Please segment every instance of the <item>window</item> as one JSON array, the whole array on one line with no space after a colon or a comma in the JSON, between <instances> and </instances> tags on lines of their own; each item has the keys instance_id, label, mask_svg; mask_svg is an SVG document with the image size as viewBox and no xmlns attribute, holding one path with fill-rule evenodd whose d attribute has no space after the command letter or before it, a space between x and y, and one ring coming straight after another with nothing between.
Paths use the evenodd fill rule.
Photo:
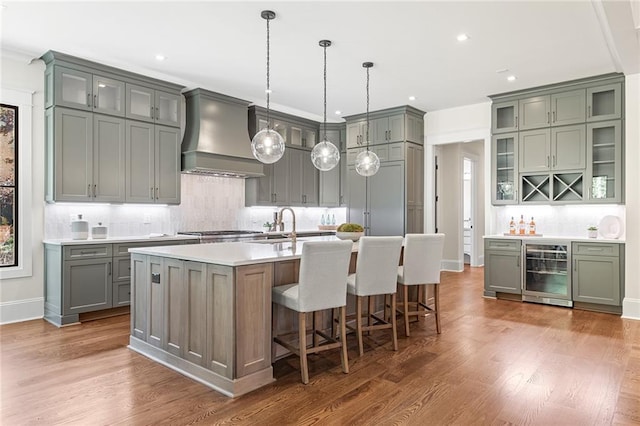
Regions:
<instances>
[{"instance_id":1,"label":"window","mask_svg":"<svg viewBox=\"0 0 640 426\"><path fill-rule=\"evenodd\" d=\"M0 103L0 267L12 267L18 265L18 234L17 189L18 181L18 107Z\"/></svg>"}]
</instances>

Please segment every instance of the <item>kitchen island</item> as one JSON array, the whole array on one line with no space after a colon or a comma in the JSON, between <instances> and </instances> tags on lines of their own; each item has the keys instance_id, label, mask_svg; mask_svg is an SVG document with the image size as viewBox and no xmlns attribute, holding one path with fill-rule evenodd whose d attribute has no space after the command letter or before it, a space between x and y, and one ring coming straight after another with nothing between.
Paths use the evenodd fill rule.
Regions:
<instances>
[{"instance_id":1,"label":"kitchen island","mask_svg":"<svg viewBox=\"0 0 640 426\"><path fill-rule=\"evenodd\" d=\"M272 315L271 286L296 282L303 243L307 241L336 240L335 236L316 237L299 238L295 245L289 240L276 240L256 242L239 242L185 246L140 248L131 249L132 291L130 348L228 396L235 397L256 389L273 381L272 360L276 353L272 351ZM354 253L358 246L354 243Z\"/></svg>"}]
</instances>

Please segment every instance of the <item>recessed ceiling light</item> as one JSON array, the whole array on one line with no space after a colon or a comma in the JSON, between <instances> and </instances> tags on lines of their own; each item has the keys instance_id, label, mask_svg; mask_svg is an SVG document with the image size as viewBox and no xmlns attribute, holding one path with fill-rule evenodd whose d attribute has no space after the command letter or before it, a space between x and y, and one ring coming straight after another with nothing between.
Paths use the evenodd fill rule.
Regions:
<instances>
[{"instance_id":1,"label":"recessed ceiling light","mask_svg":"<svg viewBox=\"0 0 640 426\"><path fill-rule=\"evenodd\" d=\"M462 33L457 36L457 40L460 42L465 41L469 39L469 36L466 34Z\"/></svg>"},{"instance_id":2,"label":"recessed ceiling light","mask_svg":"<svg viewBox=\"0 0 640 426\"><path fill-rule=\"evenodd\" d=\"M160 54L156 54L155 59L159 61L163 61L167 58L164 55Z\"/></svg>"},{"instance_id":3,"label":"recessed ceiling light","mask_svg":"<svg viewBox=\"0 0 640 426\"><path fill-rule=\"evenodd\" d=\"M336 110L335 113L337 115L341 115L342 112L340 110Z\"/></svg>"},{"instance_id":4,"label":"recessed ceiling light","mask_svg":"<svg viewBox=\"0 0 640 426\"><path fill-rule=\"evenodd\" d=\"M507 77L507 80L511 82L516 80L516 76L512 75L511 75Z\"/></svg>"},{"instance_id":5,"label":"recessed ceiling light","mask_svg":"<svg viewBox=\"0 0 640 426\"><path fill-rule=\"evenodd\" d=\"M409 100L412 101L416 100L416 97L414 96L409 96Z\"/></svg>"}]
</instances>

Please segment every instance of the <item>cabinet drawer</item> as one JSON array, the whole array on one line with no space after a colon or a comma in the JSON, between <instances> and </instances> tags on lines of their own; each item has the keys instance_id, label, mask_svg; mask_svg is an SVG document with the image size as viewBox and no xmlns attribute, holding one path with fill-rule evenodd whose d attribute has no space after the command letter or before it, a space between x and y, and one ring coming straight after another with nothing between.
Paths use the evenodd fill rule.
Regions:
<instances>
[{"instance_id":1,"label":"cabinet drawer","mask_svg":"<svg viewBox=\"0 0 640 426\"><path fill-rule=\"evenodd\" d=\"M494 240L490 239L485 241L485 250L498 250L513 251L515 252L520 251L521 245L521 240L508 240L498 239Z\"/></svg>"},{"instance_id":2,"label":"cabinet drawer","mask_svg":"<svg viewBox=\"0 0 640 426\"><path fill-rule=\"evenodd\" d=\"M67 246L64 247L64 260L80 259L89 258L112 257L112 244L93 244L91 245Z\"/></svg>"},{"instance_id":3,"label":"cabinet drawer","mask_svg":"<svg viewBox=\"0 0 640 426\"><path fill-rule=\"evenodd\" d=\"M606 256L619 256L619 244L615 243L607 244L609 243L590 243L574 242L572 249L572 255L583 255Z\"/></svg>"},{"instance_id":4,"label":"cabinet drawer","mask_svg":"<svg viewBox=\"0 0 640 426\"><path fill-rule=\"evenodd\" d=\"M191 242L191 241L198 242L198 240L169 240L165 241L155 241L135 242L119 243L113 244L113 256L129 256L128 248L132 248L148 247L161 246L174 245L187 244Z\"/></svg>"}]
</instances>

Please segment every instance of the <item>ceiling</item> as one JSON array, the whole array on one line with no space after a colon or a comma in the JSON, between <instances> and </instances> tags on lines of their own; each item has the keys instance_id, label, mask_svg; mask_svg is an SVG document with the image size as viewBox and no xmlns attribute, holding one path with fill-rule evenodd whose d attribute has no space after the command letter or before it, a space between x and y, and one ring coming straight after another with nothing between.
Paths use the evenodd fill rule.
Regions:
<instances>
[{"instance_id":1,"label":"ceiling","mask_svg":"<svg viewBox=\"0 0 640 426\"><path fill-rule=\"evenodd\" d=\"M327 120L340 122L339 109L343 116L362 112L366 109L364 60L375 62L370 72L370 110L410 104L426 112L487 101L487 95L612 72L640 72L637 28L632 15L639 10L636 1L582 1L468 1L415 1L409 2L351 1L331 2L289 1L285 2L205 1L44 2L2 1L1 49L35 58L50 49L192 87L200 87L265 105L266 63L266 21L259 16L263 9L275 10L277 18L271 22L271 108L317 119L322 117L323 52L317 41L328 38L334 44L327 49ZM461 32L470 35L466 42L458 42L456 38ZM154 58L159 52L167 57L161 63ZM508 82L507 75L516 75L516 81Z\"/></svg>"}]
</instances>

